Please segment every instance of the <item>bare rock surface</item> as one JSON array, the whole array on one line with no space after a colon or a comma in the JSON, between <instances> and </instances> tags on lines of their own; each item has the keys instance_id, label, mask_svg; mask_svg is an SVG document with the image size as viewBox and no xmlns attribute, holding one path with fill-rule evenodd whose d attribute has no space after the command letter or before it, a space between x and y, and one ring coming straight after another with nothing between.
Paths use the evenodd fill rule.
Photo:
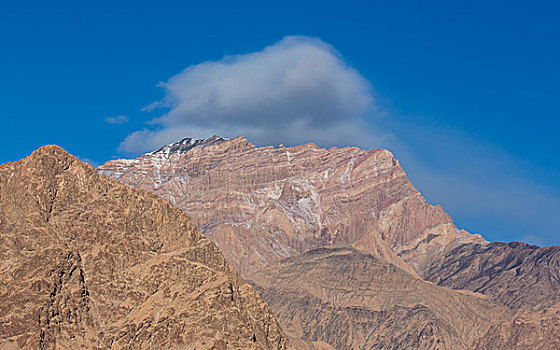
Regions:
<instances>
[{"instance_id":1,"label":"bare rock surface","mask_svg":"<svg viewBox=\"0 0 560 350\"><path fill-rule=\"evenodd\" d=\"M276 266L265 269L253 275L251 279L261 293L266 302L271 306L288 335L308 341L322 341L337 349L471 349L478 337L487 333L491 324L498 323L510 318L513 313L505 307L495 303L483 295L440 287L420 279L393 265L382 261L372 256L347 247L328 247L310 251L300 256L284 260Z\"/></svg>"},{"instance_id":2,"label":"bare rock surface","mask_svg":"<svg viewBox=\"0 0 560 350\"><path fill-rule=\"evenodd\" d=\"M185 139L134 159L111 160L99 168L100 172L134 188L150 190L169 200L188 214L204 234L221 248L229 262L245 276L281 260L322 246L344 243L378 256L413 274L422 270L428 256L436 255L450 243L485 242L479 235L472 235L456 228L451 219L440 206L429 205L411 183L395 158L389 151L379 149L366 151L351 147L324 149L311 144L292 147L255 147L242 137L229 140L214 137L204 140Z\"/></svg>"},{"instance_id":3,"label":"bare rock surface","mask_svg":"<svg viewBox=\"0 0 560 350\"><path fill-rule=\"evenodd\" d=\"M472 244L462 245L447 251L429 266L425 273L425 278L440 285L456 289L463 289L481 293L492 297L503 304L515 309L528 309L536 307L542 309L560 303L560 246L540 248L536 246L518 242L508 243L494 242L486 245Z\"/></svg>"},{"instance_id":4,"label":"bare rock surface","mask_svg":"<svg viewBox=\"0 0 560 350\"><path fill-rule=\"evenodd\" d=\"M216 246L201 235L183 212L153 194L132 189L102 175L56 146L45 146L21 161L0 166L0 349L224 349L287 349L287 339L268 307L251 287L229 266Z\"/></svg>"}]
</instances>

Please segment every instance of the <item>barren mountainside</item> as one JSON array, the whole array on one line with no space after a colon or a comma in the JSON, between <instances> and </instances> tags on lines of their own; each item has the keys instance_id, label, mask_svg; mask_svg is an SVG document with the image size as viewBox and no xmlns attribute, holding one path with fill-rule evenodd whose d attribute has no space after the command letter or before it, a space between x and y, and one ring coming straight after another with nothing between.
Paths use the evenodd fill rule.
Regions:
<instances>
[{"instance_id":1,"label":"barren mountainside","mask_svg":"<svg viewBox=\"0 0 560 350\"><path fill-rule=\"evenodd\" d=\"M45 146L19 162L0 166L0 349L154 349L285 349L287 344L285 336L268 307L255 292L227 263L216 246L201 235L183 212L151 193L131 189L101 174L55 146Z\"/></svg>"},{"instance_id":2,"label":"barren mountainside","mask_svg":"<svg viewBox=\"0 0 560 350\"><path fill-rule=\"evenodd\" d=\"M436 260L426 271L425 278L440 285L456 289L470 290L491 296L505 305L518 309L526 309L534 307L548 307L560 302L560 246L542 248L518 242L508 243L494 242L486 245L466 244L447 251Z\"/></svg>"},{"instance_id":3,"label":"barren mountainside","mask_svg":"<svg viewBox=\"0 0 560 350\"><path fill-rule=\"evenodd\" d=\"M522 312L517 316L497 324L492 325L486 334L476 341L472 349L481 350L496 349L519 350L533 349L546 350L560 349L560 305L557 304L544 310Z\"/></svg>"},{"instance_id":4,"label":"barren mountainside","mask_svg":"<svg viewBox=\"0 0 560 350\"><path fill-rule=\"evenodd\" d=\"M185 139L134 159L124 159L107 162L97 170L135 188L150 190L167 199L190 215L203 233L223 250L227 260L252 282L268 303L292 339L301 349L360 349L383 348L462 349L526 349L533 343L535 349L557 349L560 341L558 247L540 248L518 243L489 243L480 236L458 229L441 207L429 205L411 183L393 155L387 150L361 150L353 147L324 149L311 144L292 147L255 147L241 136L230 140L213 137L205 140Z\"/></svg>"},{"instance_id":5,"label":"barren mountainside","mask_svg":"<svg viewBox=\"0 0 560 350\"><path fill-rule=\"evenodd\" d=\"M369 255L347 247L326 247L313 250L297 257L285 259L276 266L259 271L250 278L265 300L274 310L283 327L290 336L307 340L325 342L337 349L470 349L478 337L487 332L491 324L500 322L512 316L511 311L480 294L456 291L435 285L417 278L403 270Z\"/></svg>"},{"instance_id":6,"label":"barren mountainside","mask_svg":"<svg viewBox=\"0 0 560 350\"><path fill-rule=\"evenodd\" d=\"M344 243L378 256L412 273L426 264L425 254L415 254L419 251L430 251L435 255L451 242L485 242L482 238L457 229L441 207L429 205L411 183L395 158L389 151L379 149L367 151L349 147L325 149L309 144L292 147L255 147L242 137L226 140L215 136L205 140L186 139L135 159L111 160L99 168L100 172L134 188L150 190L166 198L189 215L204 234L221 248L229 262L245 276L280 260L321 246Z\"/></svg>"}]
</instances>

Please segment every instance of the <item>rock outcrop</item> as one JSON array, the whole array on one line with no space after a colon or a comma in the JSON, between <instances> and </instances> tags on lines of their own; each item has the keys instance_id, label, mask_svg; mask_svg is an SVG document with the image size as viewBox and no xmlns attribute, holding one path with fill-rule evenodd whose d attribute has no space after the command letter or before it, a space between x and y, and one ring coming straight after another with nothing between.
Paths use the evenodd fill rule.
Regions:
<instances>
[{"instance_id":1,"label":"rock outcrop","mask_svg":"<svg viewBox=\"0 0 560 350\"><path fill-rule=\"evenodd\" d=\"M155 349L286 349L288 341L268 307L251 287L231 268L215 245L201 235L183 212L162 199L150 193L132 189L102 175L56 146L45 146L21 161L0 166L0 349Z\"/></svg>"}]
</instances>

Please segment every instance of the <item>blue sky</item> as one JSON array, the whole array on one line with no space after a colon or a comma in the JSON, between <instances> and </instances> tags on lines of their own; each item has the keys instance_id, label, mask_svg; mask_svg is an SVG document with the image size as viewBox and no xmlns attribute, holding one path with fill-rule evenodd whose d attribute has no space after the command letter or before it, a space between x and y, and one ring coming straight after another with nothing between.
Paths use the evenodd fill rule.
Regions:
<instances>
[{"instance_id":1,"label":"blue sky","mask_svg":"<svg viewBox=\"0 0 560 350\"><path fill-rule=\"evenodd\" d=\"M552 1L509 1L433 2L428 1L358 2L228 2L194 3L182 1L154 2L24 2L0 3L0 101L3 108L0 143L0 162L19 160L41 145L55 143L93 164L130 154L121 142L134 133L145 129L150 133L176 126L177 121L145 124L173 112L173 107L144 111L140 110L177 92L191 93L184 85L157 85L194 77L182 70L204 75L204 82L216 82L216 67L225 56L231 59L225 64L236 68L250 63L266 48L285 48L285 36L297 36L299 41L324 49L317 55L345 76L350 70L366 81L364 96L373 98L370 108L346 110L353 119L333 114L334 126L351 125L346 136L330 143L389 148L395 153L412 180L430 202L442 204L459 226L493 240L522 240L542 244L560 244L560 159L559 155L560 74L560 5ZM327 145L330 141L320 138L321 129L301 129L317 142ZM342 97L360 95L363 85L350 85ZM206 70L191 68L202 62L215 62ZM351 131L367 129L369 134L351 138ZM257 143L266 143L266 133L254 133ZM199 125L198 132L209 132L213 125ZM228 71L234 82L242 71ZM321 89L308 96L321 97ZM194 120L186 118L181 127ZM248 125L237 125L241 131Z\"/></svg>"}]
</instances>

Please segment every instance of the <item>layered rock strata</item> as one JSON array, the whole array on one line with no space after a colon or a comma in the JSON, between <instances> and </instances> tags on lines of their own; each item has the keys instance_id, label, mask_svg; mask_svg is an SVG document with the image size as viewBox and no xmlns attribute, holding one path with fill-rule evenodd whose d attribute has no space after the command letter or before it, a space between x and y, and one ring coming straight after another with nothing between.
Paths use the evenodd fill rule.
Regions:
<instances>
[{"instance_id":1,"label":"layered rock strata","mask_svg":"<svg viewBox=\"0 0 560 350\"><path fill-rule=\"evenodd\" d=\"M242 137L229 140L214 137L204 140L186 139L135 159L111 160L99 168L99 172L110 176L131 187L152 191L167 199L187 213L204 234L221 248L229 262L245 276L287 257L293 256L321 246L345 243L378 256L411 273L423 270L426 255L416 252L429 251L435 256L450 243L485 242L482 238L457 229L441 207L429 205L411 183L395 158L389 151L379 149L366 151L351 147L323 149L311 144L292 147L255 147Z\"/></svg>"}]
</instances>

